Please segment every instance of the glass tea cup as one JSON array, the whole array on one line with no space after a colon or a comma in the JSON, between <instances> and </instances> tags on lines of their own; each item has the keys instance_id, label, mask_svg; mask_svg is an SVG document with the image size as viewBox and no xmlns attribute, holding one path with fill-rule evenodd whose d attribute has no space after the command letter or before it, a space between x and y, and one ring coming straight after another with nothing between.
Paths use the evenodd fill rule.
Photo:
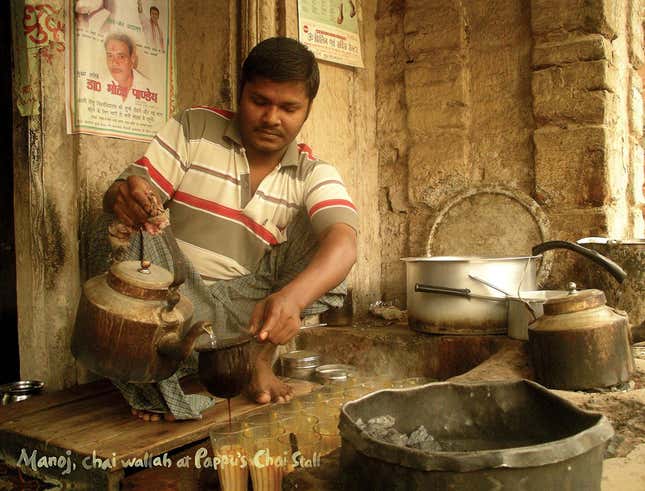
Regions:
<instances>
[{"instance_id":1,"label":"glass tea cup","mask_svg":"<svg viewBox=\"0 0 645 491\"><path fill-rule=\"evenodd\" d=\"M320 454L325 455L333 451L341 446L341 440L340 431L338 427L339 419L333 416L329 416L319 419L318 428L321 438Z\"/></svg>"},{"instance_id":2,"label":"glass tea cup","mask_svg":"<svg viewBox=\"0 0 645 491\"><path fill-rule=\"evenodd\" d=\"M322 436L317 432L309 432L307 433L301 433L298 435L294 433L286 433L280 436L279 439L283 447L288 449L288 455L289 459L284 469L284 475L295 470L306 469L320 466L320 459L322 447Z\"/></svg>"},{"instance_id":3,"label":"glass tea cup","mask_svg":"<svg viewBox=\"0 0 645 491\"><path fill-rule=\"evenodd\" d=\"M249 429L257 427L267 427L269 432L272 432L277 435L282 429L280 424L280 420L284 419L284 416L271 411L263 410L250 413L244 416L240 421L243 427Z\"/></svg>"},{"instance_id":4,"label":"glass tea cup","mask_svg":"<svg viewBox=\"0 0 645 491\"><path fill-rule=\"evenodd\" d=\"M246 452L243 443L244 434L247 430L238 422L232 423L225 423L213 426L209 431L210 438L213 451L213 459L217 469L221 489L224 491L246 491L248 484L248 466Z\"/></svg>"},{"instance_id":5,"label":"glass tea cup","mask_svg":"<svg viewBox=\"0 0 645 491\"><path fill-rule=\"evenodd\" d=\"M289 472L290 458L290 448L284 441L285 432L283 428L277 428L266 425L260 425L248 428L243 437L243 445L246 452L249 470L254 490L259 491L277 491L281 490L283 476Z\"/></svg>"}]
</instances>

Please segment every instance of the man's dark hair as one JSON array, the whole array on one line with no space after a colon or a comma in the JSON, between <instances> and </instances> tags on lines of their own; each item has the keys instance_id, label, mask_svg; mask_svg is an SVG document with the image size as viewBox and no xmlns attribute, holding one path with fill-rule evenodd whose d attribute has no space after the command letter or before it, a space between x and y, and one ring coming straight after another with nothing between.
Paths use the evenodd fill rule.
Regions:
<instances>
[{"instance_id":1,"label":"man's dark hair","mask_svg":"<svg viewBox=\"0 0 645 491\"><path fill-rule=\"evenodd\" d=\"M128 35L123 33L115 32L116 33L111 33L107 35L104 41L104 47L107 49L108 42L113 40L123 42L128 48L130 56L134 54L135 50L135 46L132 40Z\"/></svg>"},{"instance_id":2,"label":"man's dark hair","mask_svg":"<svg viewBox=\"0 0 645 491\"><path fill-rule=\"evenodd\" d=\"M154 11L158 12L157 13L157 14L161 14L160 13L159 9L155 6L151 6L149 10L150 14L151 13Z\"/></svg>"},{"instance_id":3,"label":"man's dark hair","mask_svg":"<svg viewBox=\"0 0 645 491\"><path fill-rule=\"evenodd\" d=\"M318 65L314 55L306 46L293 39L285 37L274 37L262 41L253 48L243 63L240 85L240 98L246 82L252 82L258 77L266 78L276 82L293 81L300 81L304 82L309 100L313 101L318 91L320 80Z\"/></svg>"}]
</instances>

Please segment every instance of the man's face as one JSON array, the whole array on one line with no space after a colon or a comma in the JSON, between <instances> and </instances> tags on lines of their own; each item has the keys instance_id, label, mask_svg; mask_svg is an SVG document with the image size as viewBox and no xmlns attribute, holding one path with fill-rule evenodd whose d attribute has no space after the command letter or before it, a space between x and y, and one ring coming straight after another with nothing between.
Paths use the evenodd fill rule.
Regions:
<instances>
[{"instance_id":1,"label":"man's face","mask_svg":"<svg viewBox=\"0 0 645 491\"><path fill-rule=\"evenodd\" d=\"M159 15L159 11L153 8L151 8L150 13L150 18L152 23L156 24L158 23Z\"/></svg>"},{"instance_id":2,"label":"man's face","mask_svg":"<svg viewBox=\"0 0 645 491\"><path fill-rule=\"evenodd\" d=\"M132 76L132 71L134 67L134 56L130 54L127 44L121 41L115 40L111 40L107 42L106 51L106 58L108 68L113 78L121 85L127 85Z\"/></svg>"},{"instance_id":3,"label":"man's face","mask_svg":"<svg viewBox=\"0 0 645 491\"><path fill-rule=\"evenodd\" d=\"M275 82L265 78L258 77L255 81L245 83L240 101L239 114L240 131L243 143L247 150L262 154L272 154L281 152L295 139L307 117L310 102L306 90L304 82L298 81Z\"/></svg>"}]
</instances>

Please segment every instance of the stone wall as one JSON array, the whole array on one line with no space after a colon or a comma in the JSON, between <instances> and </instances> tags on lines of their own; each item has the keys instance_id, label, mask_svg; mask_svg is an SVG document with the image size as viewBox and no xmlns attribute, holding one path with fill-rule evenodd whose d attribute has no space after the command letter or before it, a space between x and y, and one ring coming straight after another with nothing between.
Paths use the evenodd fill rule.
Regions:
<instances>
[{"instance_id":1,"label":"stone wall","mask_svg":"<svg viewBox=\"0 0 645 491\"><path fill-rule=\"evenodd\" d=\"M590 235L608 235L619 238L643 234L642 205L643 162L641 81L636 71L642 62L643 41L639 2L624 0L485 0L380 0L377 20L379 69L377 78L378 138L380 149L380 205L382 241L394 246L383 252L383 298L405 303L405 271L398 258L433 253L510 255L527 254L539 239L576 239ZM567 279L574 279L581 261L568 252L556 252L552 273L545 286L560 286ZM487 192L502 194L489 200L475 199ZM457 203L463 204L460 216L453 212ZM436 233L441 225L447 232Z\"/></svg>"},{"instance_id":2,"label":"stone wall","mask_svg":"<svg viewBox=\"0 0 645 491\"><path fill-rule=\"evenodd\" d=\"M534 41L532 89L537 126L534 136L535 150L536 198L549 211L557 238L572 239L593 235L623 238L643 234L643 221L639 208L643 200L641 187L643 168L641 139L642 135L642 85L637 70L643 60L643 40L639 2L627 0L580 2L565 2L570 8L564 8L562 1L534 0L532 4L532 29ZM556 279L565 276L572 266L582 266L578 260L568 256L554 271Z\"/></svg>"}]
</instances>

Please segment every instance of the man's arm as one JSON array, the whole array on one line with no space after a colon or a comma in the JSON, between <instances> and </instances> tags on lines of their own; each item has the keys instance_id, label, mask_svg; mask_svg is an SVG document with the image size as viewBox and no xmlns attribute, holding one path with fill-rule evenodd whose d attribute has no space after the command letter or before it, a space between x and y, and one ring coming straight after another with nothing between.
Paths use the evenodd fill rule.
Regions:
<instances>
[{"instance_id":1,"label":"man's arm","mask_svg":"<svg viewBox=\"0 0 645 491\"><path fill-rule=\"evenodd\" d=\"M337 223L330 226L321 234L319 248L307 267L288 284L256 305L250 323L250 330L254 333L258 332L260 341L267 340L274 344L284 344L296 335L300 326L300 315L303 309L341 282L347 275L356 261L356 231L345 223Z\"/></svg>"}]
</instances>

